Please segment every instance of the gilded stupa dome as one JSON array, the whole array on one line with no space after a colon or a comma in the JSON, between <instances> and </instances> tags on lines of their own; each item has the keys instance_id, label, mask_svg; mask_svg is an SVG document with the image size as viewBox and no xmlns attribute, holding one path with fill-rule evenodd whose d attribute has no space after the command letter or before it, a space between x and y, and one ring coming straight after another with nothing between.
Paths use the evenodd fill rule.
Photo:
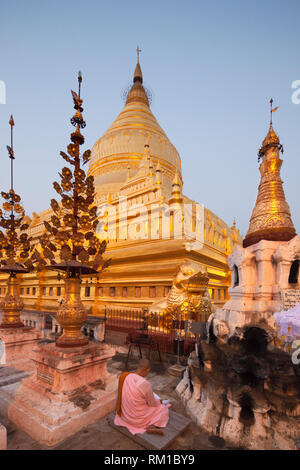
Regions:
<instances>
[{"instance_id":1,"label":"gilded stupa dome","mask_svg":"<svg viewBox=\"0 0 300 470\"><path fill-rule=\"evenodd\" d=\"M99 196L109 193L117 193L127 178L129 167L132 175L137 171L144 154L145 143L149 144L151 160L155 166L159 163L166 179L171 183L177 170L181 174L181 160L178 152L158 123L151 111L147 94L143 85L143 79L140 65L138 60L134 73L133 84L127 96L126 103L123 109L105 133L93 146L89 169L89 174L94 176L96 190Z\"/></svg>"},{"instance_id":2,"label":"gilded stupa dome","mask_svg":"<svg viewBox=\"0 0 300 470\"><path fill-rule=\"evenodd\" d=\"M275 132L272 125L272 123L271 121L268 133L263 141L262 146L263 147L270 144L279 144L279 138L277 134Z\"/></svg>"}]
</instances>

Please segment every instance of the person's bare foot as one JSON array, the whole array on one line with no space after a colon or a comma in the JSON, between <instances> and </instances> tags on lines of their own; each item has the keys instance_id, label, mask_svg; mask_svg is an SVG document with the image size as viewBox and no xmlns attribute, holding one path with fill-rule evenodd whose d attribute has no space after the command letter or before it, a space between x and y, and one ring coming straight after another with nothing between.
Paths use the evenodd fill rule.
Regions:
<instances>
[{"instance_id":1,"label":"person's bare foot","mask_svg":"<svg viewBox=\"0 0 300 470\"><path fill-rule=\"evenodd\" d=\"M160 428L153 425L152 425L148 427L146 431L149 434L156 434L164 436L162 435L164 435L164 431Z\"/></svg>"}]
</instances>

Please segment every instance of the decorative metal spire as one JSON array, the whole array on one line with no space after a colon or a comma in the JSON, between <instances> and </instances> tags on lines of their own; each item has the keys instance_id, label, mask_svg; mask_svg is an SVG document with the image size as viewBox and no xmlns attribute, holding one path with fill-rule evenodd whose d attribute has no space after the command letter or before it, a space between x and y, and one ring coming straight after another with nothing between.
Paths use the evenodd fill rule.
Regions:
<instances>
[{"instance_id":1,"label":"decorative metal spire","mask_svg":"<svg viewBox=\"0 0 300 470\"><path fill-rule=\"evenodd\" d=\"M9 155L9 157L11 160L11 190L13 190L13 161L15 157L14 158L13 143L13 128L15 124L13 118L12 114L10 117L9 124L11 128L11 143L10 148L8 145L7 147Z\"/></svg>"},{"instance_id":2,"label":"decorative metal spire","mask_svg":"<svg viewBox=\"0 0 300 470\"><path fill-rule=\"evenodd\" d=\"M283 148L276 133L274 131L272 125L272 113L279 108L272 108L273 101L271 98L270 103L270 127L267 135L263 142L258 154L259 160L263 159L259 169L261 174L261 178L256 203L251 216L249 230L243 242L244 247L254 244L261 240L284 241L288 241L296 235L295 229L292 221L289 206L286 201L281 179L280 172L282 161L279 157L279 152L283 153Z\"/></svg>"},{"instance_id":3,"label":"decorative metal spire","mask_svg":"<svg viewBox=\"0 0 300 470\"><path fill-rule=\"evenodd\" d=\"M143 77L140 64L139 61L139 54L141 51L138 46L137 49L137 62L134 73L133 80L133 84L127 96L126 103L127 104L134 101L141 102L149 107L149 102L148 93L145 89L143 85Z\"/></svg>"},{"instance_id":4,"label":"decorative metal spire","mask_svg":"<svg viewBox=\"0 0 300 470\"><path fill-rule=\"evenodd\" d=\"M272 106L273 104L273 100L271 97L270 102L270 126L272 123L272 114L277 111L279 107L275 107L274 110Z\"/></svg>"},{"instance_id":5,"label":"decorative metal spire","mask_svg":"<svg viewBox=\"0 0 300 470\"><path fill-rule=\"evenodd\" d=\"M5 201L2 205L3 211L0 209L0 227L5 228L4 232L0 231L0 252L1 264L0 271L9 273L9 277L7 281L7 291L5 296L0 305L0 309L4 312L0 328L20 328L24 326L20 318L20 313L23 308L23 303L19 296L18 289L18 281L16 275L19 273L25 273L29 271L23 265L28 266L32 239L24 232L28 229L28 225L23 223L25 213L21 203L21 197L14 192L13 171L13 162L15 158L13 146L13 133L14 121L11 115L9 122L11 133L10 146L7 146L8 154L11 161L10 188L9 192L0 192Z\"/></svg>"},{"instance_id":6,"label":"decorative metal spire","mask_svg":"<svg viewBox=\"0 0 300 470\"><path fill-rule=\"evenodd\" d=\"M84 137L81 133L81 129L85 128L86 124L82 116L83 109L81 95L82 74L78 72L78 93L71 90L74 104L75 113L71 119L71 123L76 129L71 135L71 142L67 147L68 154L60 152L61 156L71 167L64 167L59 174L61 182L53 182L54 188L61 198L60 204L54 199L50 200L53 213L50 220L44 222L47 233L43 234L39 240L43 250L43 256L50 261L49 269L65 272L65 298L57 313L57 319L64 330L63 335L58 339L56 344L61 347L73 347L82 346L88 343L88 339L82 334L81 329L87 317L87 313L80 300L80 292L81 274L95 274L107 266L110 261L104 261L102 256L106 248L106 241L100 241L96 234L96 228L98 224L97 207L95 203L95 197L94 176L87 176L81 166L90 160L91 150L86 150L81 156L80 147L84 142ZM36 251L34 261L46 264Z\"/></svg>"},{"instance_id":7,"label":"decorative metal spire","mask_svg":"<svg viewBox=\"0 0 300 470\"><path fill-rule=\"evenodd\" d=\"M13 164L15 157L13 145L13 128L15 124L12 116L10 116L9 124L10 126L10 144L7 148L9 157L11 161L10 178L10 188L9 192L1 192L2 197L7 201L2 204L4 212L0 209L0 226L7 230L6 231L5 236L1 231L0 250L0 257L5 255L5 258L2 263L4 267L0 269L7 272L26 272L22 265L18 263L26 261L30 250L30 240L26 234L17 233L18 228L22 232L28 228L28 224L22 224L25 214L24 210L21 204L21 198L14 190L14 181Z\"/></svg>"},{"instance_id":8,"label":"decorative metal spire","mask_svg":"<svg viewBox=\"0 0 300 470\"><path fill-rule=\"evenodd\" d=\"M138 48L140 47L138 45L136 50L137 54L137 63L139 63L139 55L142 50Z\"/></svg>"},{"instance_id":9,"label":"decorative metal spire","mask_svg":"<svg viewBox=\"0 0 300 470\"><path fill-rule=\"evenodd\" d=\"M277 107L273 109L272 104L273 104L273 100L271 97L270 102L270 124L268 133L265 138L263 142L261 147L258 152L258 162L262 158L264 154L268 149L272 147L277 146L278 150L282 153L284 152L283 147L280 143L279 138L275 132L273 128L272 122L272 118L273 112L277 111L279 107Z\"/></svg>"},{"instance_id":10,"label":"decorative metal spire","mask_svg":"<svg viewBox=\"0 0 300 470\"><path fill-rule=\"evenodd\" d=\"M179 177L178 171L176 168L176 172L172 183L172 188L171 197L169 200L169 204L171 205L176 204L180 204L183 202L182 193L181 183Z\"/></svg>"}]
</instances>

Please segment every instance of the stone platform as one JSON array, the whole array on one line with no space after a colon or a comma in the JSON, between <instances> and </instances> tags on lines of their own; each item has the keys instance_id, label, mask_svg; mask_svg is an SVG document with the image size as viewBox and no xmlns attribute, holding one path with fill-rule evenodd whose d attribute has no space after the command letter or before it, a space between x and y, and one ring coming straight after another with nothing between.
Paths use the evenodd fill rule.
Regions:
<instances>
[{"instance_id":1,"label":"stone platform","mask_svg":"<svg viewBox=\"0 0 300 470\"><path fill-rule=\"evenodd\" d=\"M3 355L5 359L5 365L19 370L26 371L33 370L33 364L29 357L33 348L35 347L37 343L41 338L41 332L31 327L23 327L14 329L15 328L0 329L0 338L5 346L5 351Z\"/></svg>"},{"instance_id":2,"label":"stone platform","mask_svg":"<svg viewBox=\"0 0 300 470\"><path fill-rule=\"evenodd\" d=\"M7 366L6 366L1 367L0 365L0 387L1 387L21 381L23 378L27 377L30 373Z\"/></svg>"},{"instance_id":3,"label":"stone platform","mask_svg":"<svg viewBox=\"0 0 300 470\"><path fill-rule=\"evenodd\" d=\"M40 346L32 351L31 357L35 365L35 371L34 375L22 381L8 407L8 419L44 446L53 447L84 427L99 420L114 409L116 400L117 377L107 372L107 361L111 359L114 354L114 349L104 344L92 342L86 346L72 349L60 348L53 343Z\"/></svg>"},{"instance_id":4,"label":"stone platform","mask_svg":"<svg viewBox=\"0 0 300 470\"><path fill-rule=\"evenodd\" d=\"M171 410L169 412L169 421L167 427L163 428L164 436L152 434L145 433L132 435L126 427L118 426L115 425L114 422L115 413L111 413L107 418L108 422L111 426L131 439L139 444L143 447L147 449L156 450L162 450L168 448L176 438L182 434L187 428L191 422L191 420L184 416Z\"/></svg>"},{"instance_id":5,"label":"stone platform","mask_svg":"<svg viewBox=\"0 0 300 470\"><path fill-rule=\"evenodd\" d=\"M83 428L56 446L50 448L41 444L35 440L8 420L7 415L7 403L4 398L6 394L13 398L21 382L0 387L0 422L7 428L7 448L12 451L21 450L122 450L138 450L143 451L144 447L109 425L106 416L91 424ZM171 410L188 417L183 405L175 390L178 380L176 377L169 375L167 371L169 364L154 361L147 379L151 382L154 392L158 394L162 399L169 399L172 404ZM198 426L192 421L186 430L173 441L168 448L172 451L177 450L183 450L187 451L191 449L204 450L228 449L230 448L225 441L213 442L210 435L200 430ZM115 347L118 351L108 363L108 373L120 375L124 370L135 371L139 360L139 356L136 351L130 359L125 369L125 364L127 356L127 349L119 347Z\"/></svg>"}]
</instances>

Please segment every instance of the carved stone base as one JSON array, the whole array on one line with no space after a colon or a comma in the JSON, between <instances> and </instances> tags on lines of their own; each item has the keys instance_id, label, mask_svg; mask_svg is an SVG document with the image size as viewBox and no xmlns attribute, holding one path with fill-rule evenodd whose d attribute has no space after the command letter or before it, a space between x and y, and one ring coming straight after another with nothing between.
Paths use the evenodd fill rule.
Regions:
<instances>
[{"instance_id":1,"label":"carved stone base","mask_svg":"<svg viewBox=\"0 0 300 470\"><path fill-rule=\"evenodd\" d=\"M24 327L22 328L16 328L0 329L0 338L5 346L5 351L2 356L1 364L21 370L26 371L31 371L35 367L29 357L33 349L41 338L41 332L29 327Z\"/></svg>"},{"instance_id":2,"label":"carved stone base","mask_svg":"<svg viewBox=\"0 0 300 470\"><path fill-rule=\"evenodd\" d=\"M36 370L34 376L23 380L15 395L14 399L8 409L8 416L9 420L43 445L53 447L81 429L98 420L109 413L115 408L117 387L117 377L107 373L107 362L114 354L114 350L105 344L93 342L84 347L69 349L58 348L53 343L41 346L33 351L31 356L35 364Z\"/></svg>"}]
</instances>

